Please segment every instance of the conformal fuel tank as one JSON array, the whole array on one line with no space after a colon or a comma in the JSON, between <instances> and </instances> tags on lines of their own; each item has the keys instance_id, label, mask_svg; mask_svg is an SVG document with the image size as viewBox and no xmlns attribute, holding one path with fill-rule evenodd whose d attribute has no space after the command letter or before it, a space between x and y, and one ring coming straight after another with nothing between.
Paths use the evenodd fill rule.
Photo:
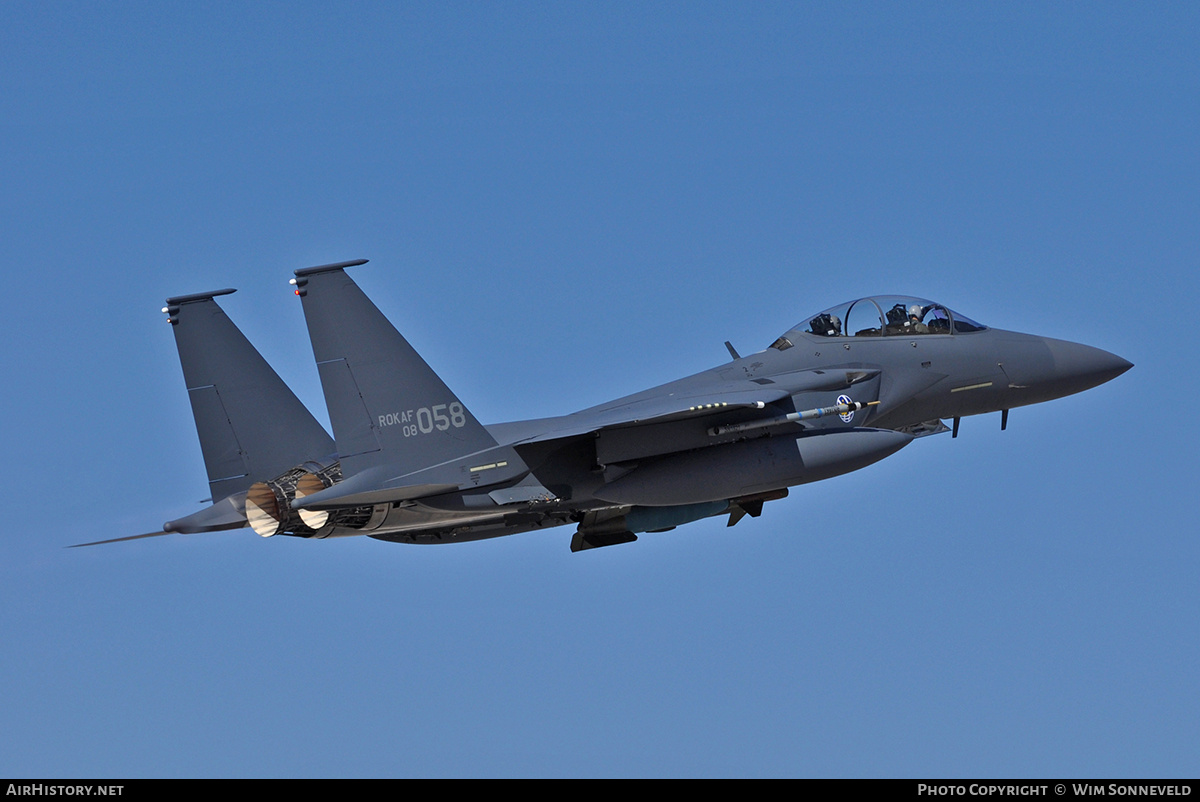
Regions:
<instances>
[{"instance_id":1,"label":"conformal fuel tank","mask_svg":"<svg viewBox=\"0 0 1200 802\"><path fill-rule=\"evenodd\" d=\"M883 429L853 428L793 436L766 437L744 442L713 446L644 462L625 474L598 489L593 495L611 503L651 506L669 506L721 500L817 481L862 468L896 452L913 440L909 434Z\"/></svg>"}]
</instances>

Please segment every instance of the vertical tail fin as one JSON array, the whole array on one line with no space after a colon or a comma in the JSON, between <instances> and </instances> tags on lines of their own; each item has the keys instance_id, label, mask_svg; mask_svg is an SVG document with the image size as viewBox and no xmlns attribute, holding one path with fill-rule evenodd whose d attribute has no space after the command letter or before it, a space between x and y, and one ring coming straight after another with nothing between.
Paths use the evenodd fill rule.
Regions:
<instances>
[{"instance_id":1,"label":"vertical tail fin","mask_svg":"<svg viewBox=\"0 0 1200 802\"><path fill-rule=\"evenodd\" d=\"M399 475L461 457L496 445L495 440L345 272L343 268L365 263L360 260L297 270L294 282L300 295L343 470L348 476L379 465L390 465Z\"/></svg>"},{"instance_id":2,"label":"vertical tail fin","mask_svg":"<svg viewBox=\"0 0 1200 802\"><path fill-rule=\"evenodd\" d=\"M246 489L254 482L267 480L309 460L324 458L335 451L331 438L213 299L235 291L228 289L169 298L165 310L172 325L214 502Z\"/></svg>"}]
</instances>

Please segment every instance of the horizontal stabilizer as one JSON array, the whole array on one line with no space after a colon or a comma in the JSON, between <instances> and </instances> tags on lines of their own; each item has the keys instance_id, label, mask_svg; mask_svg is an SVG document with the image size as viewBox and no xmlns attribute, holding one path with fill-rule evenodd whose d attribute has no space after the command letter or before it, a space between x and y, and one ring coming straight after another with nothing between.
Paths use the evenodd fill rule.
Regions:
<instances>
[{"instance_id":1,"label":"horizontal stabilizer","mask_svg":"<svg viewBox=\"0 0 1200 802\"><path fill-rule=\"evenodd\" d=\"M245 511L245 493L238 493L217 502L206 508L186 517L166 522L163 526L164 531L188 534L217 531L247 527L247 519Z\"/></svg>"},{"instance_id":2,"label":"horizontal stabilizer","mask_svg":"<svg viewBox=\"0 0 1200 802\"><path fill-rule=\"evenodd\" d=\"M110 539L85 543L75 544L66 547L68 548L74 548L115 543L140 539L155 537L172 534L164 531Z\"/></svg>"},{"instance_id":3,"label":"horizontal stabilizer","mask_svg":"<svg viewBox=\"0 0 1200 802\"><path fill-rule=\"evenodd\" d=\"M244 509L244 493L237 493L193 514L177 520L169 521L163 525L163 531L73 545L69 548L114 543L178 533L183 534L190 534L228 530L241 528L247 525Z\"/></svg>"}]
</instances>

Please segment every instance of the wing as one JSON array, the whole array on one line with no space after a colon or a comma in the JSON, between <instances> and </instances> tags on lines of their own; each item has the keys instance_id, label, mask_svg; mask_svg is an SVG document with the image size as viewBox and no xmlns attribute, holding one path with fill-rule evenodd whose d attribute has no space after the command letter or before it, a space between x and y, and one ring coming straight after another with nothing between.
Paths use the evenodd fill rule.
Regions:
<instances>
[{"instance_id":1,"label":"wing","mask_svg":"<svg viewBox=\"0 0 1200 802\"><path fill-rule=\"evenodd\" d=\"M643 440L668 430L706 432L715 426L778 416L782 410L791 413L796 397L841 391L879 375L878 369L844 368L807 370L779 374L767 379L748 379L736 381L697 381L695 377L622 399L572 415L547 421L540 431L519 433L511 442L518 447L536 443L588 435L613 438L619 432L639 431L636 436ZM707 439L697 445L709 445L717 441Z\"/></svg>"},{"instance_id":2,"label":"wing","mask_svg":"<svg viewBox=\"0 0 1200 802\"><path fill-rule=\"evenodd\" d=\"M595 445L595 463L602 466L744 439L741 433L713 435L714 427L765 419L774 420L791 411L792 399L799 395L836 392L877 375L878 371L856 369L810 370L779 375L769 380L712 381L706 377L693 377L569 416L488 427L496 444L417 470L402 471L395 465L382 465L366 469L296 504L298 509L332 509L350 506L406 501L511 482L546 460L549 454L581 442ZM802 425L785 421L798 430Z\"/></svg>"}]
</instances>

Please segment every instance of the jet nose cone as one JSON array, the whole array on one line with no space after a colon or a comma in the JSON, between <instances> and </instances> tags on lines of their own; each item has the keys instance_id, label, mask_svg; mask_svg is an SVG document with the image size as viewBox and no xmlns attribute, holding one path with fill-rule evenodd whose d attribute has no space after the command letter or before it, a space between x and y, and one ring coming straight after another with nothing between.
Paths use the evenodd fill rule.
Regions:
<instances>
[{"instance_id":1,"label":"jet nose cone","mask_svg":"<svg viewBox=\"0 0 1200 802\"><path fill-rule=\"evenodd\" d=\"M1132 368L1134 364L1116 355L1105 352L1112 361L1112 366L1110 369L1111 374L1102 380L1107 381L1120 375Z\"/></svg>"},{"instance_id":2,"label":"jet nose cone","mask_svg":"<svg viewBox=\"0 0 1200 802\"><path fill-rule=\"evenodd\" d=\"M1078 392L1097 386L1117 377L1133 367L1132 363L1112 353L1096 348L1076 343L1058 340L1046 340L1053 357L1055 380L1066 394Z\"/></svg>"}]
</instances>

